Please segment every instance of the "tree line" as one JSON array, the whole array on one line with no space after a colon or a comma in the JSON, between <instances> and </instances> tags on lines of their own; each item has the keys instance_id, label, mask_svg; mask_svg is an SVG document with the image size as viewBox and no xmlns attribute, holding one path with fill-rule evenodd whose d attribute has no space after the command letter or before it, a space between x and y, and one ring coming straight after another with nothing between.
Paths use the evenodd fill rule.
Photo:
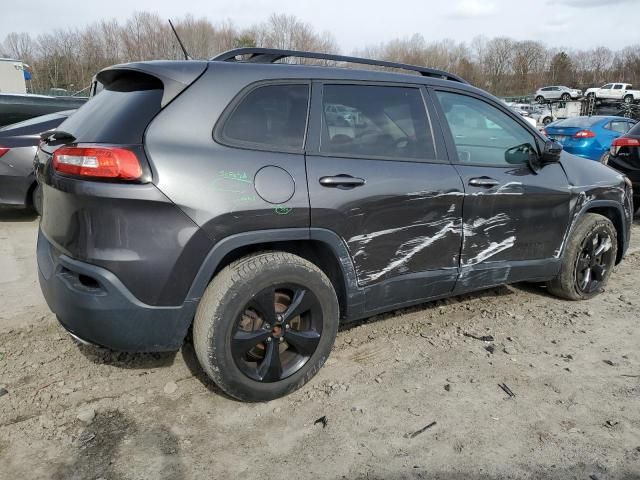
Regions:
<instances>
[{"instance_id":1,"label":"tree line","mask_svg":"<svg viewBox=\"0 0 640 480\"><path fill-rule=\"evenodd\" d=\"M205 59L232 48L252 46L340 53L427 66L458 74L473 84L501 96L532 94L537 87L556 84L566 85L583 89L609 82L623 81L640 85L640 44L614 51L604 46L585 50L550 47L541 42L529 40L521 41L505 37L488 38L480 35L468 43L447 39L429 42L420 34L367 46L354 52L342 52L332 33L318 31L311 25L287 14L273 14L266 21L242 29L229 22L215 24L207 19L188 15L174 22L177 31L191 56L197 59ZM34 37L27 33L15 32L8 34L0 46L0 56L23 60L32 70L31 90L42 91L51 88L64 88L77 91L87 87L95 73L105 67L115 64L143 60L184 58L167 20L154 13L138 11L125 21L105 20L80 28L57 29Z\"/></svg>"}]
</instances>

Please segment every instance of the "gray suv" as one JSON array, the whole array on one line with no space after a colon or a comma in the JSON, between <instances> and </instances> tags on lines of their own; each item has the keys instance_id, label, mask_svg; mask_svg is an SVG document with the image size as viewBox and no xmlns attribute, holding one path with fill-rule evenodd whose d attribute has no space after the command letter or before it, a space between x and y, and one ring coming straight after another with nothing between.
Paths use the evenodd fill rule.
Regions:
<instances>
[{"instance_id":1,"label":"gray suv","mask_svg":"<svg viewBox=\"0 0 640 480\"><path fill-rule=\"evenodd\" d=\"M524 281L545 282L548 292L572 300L588 299L600 293L616 263L621 261L629 243L632 197L629 180L603 165L571 157L499 100L453 74L422 67L326 54L249 48L228 52L208 61L161 61L133 63L106 68L97 77L105 88L56 129L45 134L36 158L37 177L44 190L37 254L40 284L49 306L69 332L81 340L121 351L176 351L191 334L197 356L206 373L232 397L260 402L282 396L302 386L319 370L329 356L339 325L383 312L498 285ZM392 72L279 63L290 56L395 68Z\"/></svg>"},{"instance_id":2,"label":"gray suv","mask_svg":"<svg viewBox=\"0 0 640 480\"><path fill-rule=\"evenodd\" d=\"M582 97L582 91L564 86L546 86L548 87L543 87L537 90L535 94L535 100L539 103L543 103L555 100L567 101L576 100Z\"/></svg>"}]
</instances>

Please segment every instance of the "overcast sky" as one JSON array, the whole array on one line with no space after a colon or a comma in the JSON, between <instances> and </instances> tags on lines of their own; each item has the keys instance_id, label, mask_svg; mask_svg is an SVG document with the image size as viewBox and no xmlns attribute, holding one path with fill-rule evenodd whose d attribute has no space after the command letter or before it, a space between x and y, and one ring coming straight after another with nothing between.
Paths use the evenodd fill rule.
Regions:
<instances>
[{"instance_id":1,"label":"overcast sky","mask_svg":"<svg viewBox=\"0 0 640 480\"><path fill-rule=\"evenodd\" d=\"M90 0L30 0L26 2L13 2L2 0L4 6L0 15L0 41L11 31L24 31L35 35L60 27L79 27L103 18L125 19L136 10L154 11L163 17L178 18L187 13L207 17L213 21L231 20L237 27L246 27L264 20L272 13L292 14L321 31L329 31L334 35L343 53L350 53L357 48L419 33L428 41L450 38L467 41L478 35L493 36L507 36L517 39L536 39L554 47L587 48L602 45L615 49L634 44L640 44L640 0L326 0L216 0L111 0L94 2Z\"/></svg>"}]
</instances>

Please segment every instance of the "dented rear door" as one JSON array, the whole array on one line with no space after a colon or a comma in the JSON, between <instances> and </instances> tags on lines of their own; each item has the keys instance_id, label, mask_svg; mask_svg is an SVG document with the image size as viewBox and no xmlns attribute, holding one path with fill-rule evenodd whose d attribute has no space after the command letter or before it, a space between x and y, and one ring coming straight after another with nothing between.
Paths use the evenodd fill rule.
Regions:
<instances>
[{"instance_id":1,"label":"dented rear door","mask_svg":"<svg viewBox=\"0 0 640 480\"><path fill-rule=\"evenodd\" d=\"M343 239L354 263L359 286L368 287L367 311L385 303L392 305L443 294L451 291L458 273L458 264L462 235L461 222L463 190L459 175L446 158L439 130L435 134L422 90L418 86L327 82L314 84L309 147L307 151L307 170L311 211L311 227L332 230Z\"/></svg>"}]
</instances>

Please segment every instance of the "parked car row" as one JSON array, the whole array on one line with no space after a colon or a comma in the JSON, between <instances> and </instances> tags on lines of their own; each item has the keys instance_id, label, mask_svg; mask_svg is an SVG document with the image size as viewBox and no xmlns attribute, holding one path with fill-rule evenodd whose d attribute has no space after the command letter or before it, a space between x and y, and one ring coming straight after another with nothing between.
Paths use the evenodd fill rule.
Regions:
<instances>
[{"instance_id":1,"label":"parked car row","mask_svg":"<svg viewBox=\"0 0 640 480\"><path fill-rule=\"evenodd\" d=\"M632 84L624 83L609 83L600 87L588 88L584 93L584 97L589 98L593 98L600 101L609 103L618 102L622 102L629 104L640 101L640 90L634 90ZM583 98L583 93L580 89L575 89L565 86L547 86L537 90L534 96L536 102L541 104L553 101L564 101L566 102Z\"/></svg>"}]
</instances>

